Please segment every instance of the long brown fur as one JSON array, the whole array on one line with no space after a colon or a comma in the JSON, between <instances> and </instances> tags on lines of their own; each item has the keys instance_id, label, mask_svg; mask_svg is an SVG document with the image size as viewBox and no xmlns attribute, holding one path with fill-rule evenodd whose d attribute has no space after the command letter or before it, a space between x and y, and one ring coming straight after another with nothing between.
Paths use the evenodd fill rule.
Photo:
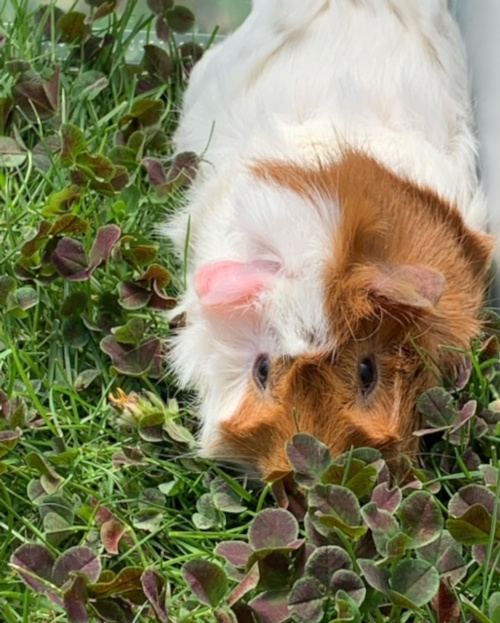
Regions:
<instances>
[{"instance_id":1,"label":"long brown fur","mask_svg":"<svg viewBox=\"0 0 500 623\"><path fill-rule=\"evenodd\" d=\"M420 424L415 406L419 396L427 389L439 383L444 374L452 376L461 359L455 349L467 349L480 329L479 313L483 300L492 254L492 239L466 226L458 210L435 194L393 174L370 157L356 153L346 153L340 163L308 170L281 163L261 163L254 171L255 175L279 186L288 188L314 202L319 196L340 207L341 220L332 243L332 252L325 269L326 310L335 351L272 362L272 378L264 393L251 383L240 411L223 425L221 439L211 453L226 458L237 458L257 467L265 478L271 479L290 470L285 445L298 432L308 432L323 440L336 455L354 446L368 445L379 448L391 459L403 452L415 454L418 444L412 433ZM366 357L375 357L380 374L377 387L364 398L358 377L359 362Z\"/></svg>"}]
</instances>

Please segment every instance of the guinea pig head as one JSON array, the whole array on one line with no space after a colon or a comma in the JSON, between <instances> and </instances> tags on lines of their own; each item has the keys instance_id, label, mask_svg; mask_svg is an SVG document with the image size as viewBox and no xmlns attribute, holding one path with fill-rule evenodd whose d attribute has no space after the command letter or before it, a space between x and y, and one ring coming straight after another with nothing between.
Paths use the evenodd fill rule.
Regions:
<instances>
[{"instance_id":1,"label":"guinea pig head","mask_svg":"<svg viewBox=\"0 0 500 623\"><path fill-rule=\"evenodd\" d=\"M307 170L279 163L262 163L254 170L258 180L297 194L311 203L311 219L319 201L339 212L330 233L330 245L321 264L322 311L326 336L300 352L290 353L283 349L260 349L248 370L245 393L232 415L220 423L218 434L206 450L211 456L240 461L255 466L264 478L273 479L290 470L285 446L297 432L312 434L328 445L334 455L362 445L379 448L387 459L394 460L403 452L416 456L419 444L413 433L420 425L416 404L421 393L454 375L461 361L460 350L465 350L480 330L479 316L492 252L492 239L467 227L458 209L431 192L391 173L370 157L348 152L339 164ZM296 280L296 275L282 275L283 266L258 261L242 264L222 263L199 274L198 293L217 312L218 307L246 304L246 309L265 292L272 309L273 290L280 279ZM266 314L265 302L254 314Z\"/></svg>"}]
</instances>

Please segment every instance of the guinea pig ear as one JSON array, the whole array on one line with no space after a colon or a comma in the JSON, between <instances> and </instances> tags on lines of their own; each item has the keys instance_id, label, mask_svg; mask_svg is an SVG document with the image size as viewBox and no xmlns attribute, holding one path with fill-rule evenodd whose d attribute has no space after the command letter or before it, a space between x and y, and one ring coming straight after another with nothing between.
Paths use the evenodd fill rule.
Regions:
<instances>
[{"instance_id":1,"label":"guinea pig ear","mask_svg":"<svg viewBox=\"0 0 500 623\"><path fill-rule=\"evenodd\" d=\"M422 265L406 265L385 265L378 267L369 284L370 292L378 298L381 297L393 305L423 310L431 308L436 306L444 293L446 282L445 278L440 272Z\"/></svg>"},{"instance_id":2,"label":"guinea pig ear","mask_svg":"<svg viewBox=\"0 0 500 623\"><path fill-rule=\"evenodd\" d=\"M223 312L230 312L249 307L265 289L269 288L281 267L278 262L266 260L257 260L252 262L222 261L214 262L201 267L195 277L195 290L202 305L207 309Z\"/></svg>"}]
</instances>

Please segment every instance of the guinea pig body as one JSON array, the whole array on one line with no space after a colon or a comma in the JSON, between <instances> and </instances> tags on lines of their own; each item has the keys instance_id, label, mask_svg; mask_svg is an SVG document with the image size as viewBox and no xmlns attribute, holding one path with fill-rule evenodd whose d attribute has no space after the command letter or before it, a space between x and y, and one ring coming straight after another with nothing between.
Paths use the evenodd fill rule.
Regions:
<instances>
[{"instance_id":1,"label":"guinea pig body","mask_svg":"<svg viewBox=\"0 0 500 623\"><path fill-rule=\"evenodd\" d=\"M202 163L186 207L165 229L182 254L189 234L187 289L176 312L186 311L186 325L173 340L172 361L182 383L198 390L201 425L200 443L203 454L253 463L267 479L287 470L285 443L297 432L312 432L339 453L354 445L373 445L391 452L416 448L412 433L419 425L414 406L419 394L457 366L457 355L441 347L466 348L479 329L478 317L491 255L491 240L478 230L484 218L484 202L479 188L464 56L459 32L443 0L254 0L252 13L238 31L205 54L192 73L175 139L176 150L202 153Z\"/></svg>"}]
</instances>

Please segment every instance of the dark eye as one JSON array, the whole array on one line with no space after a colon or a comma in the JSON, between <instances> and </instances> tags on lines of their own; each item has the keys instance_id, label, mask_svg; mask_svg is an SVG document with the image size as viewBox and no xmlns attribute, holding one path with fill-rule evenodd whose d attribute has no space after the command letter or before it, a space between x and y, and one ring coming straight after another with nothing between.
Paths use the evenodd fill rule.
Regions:
<instances>
[{"instance_id":1,"label":"dark eye","mask_svg":"<svg viewBox=\"0 0 500 623\"><path fill-rule=\"evenodd\" d=\"M270 361L269 356L265 354L260 354L257 358L254 364L253 372L253 376L256 383L261 389L265 389L268 383L270 372Z\"/></svg>"},{"instance_id":2,"label":"dark eye","mask_svg":"<svg viewBox=\"0 0 500 623\"><path fill-rule=\"evenodd\" d=\"M371 357L365 357L359 364L358 374L362 389L363 394L365 397L370 394L373 390L376 384L377 380L377 371L374 359Z\"/></svg>"}]
</instances>

